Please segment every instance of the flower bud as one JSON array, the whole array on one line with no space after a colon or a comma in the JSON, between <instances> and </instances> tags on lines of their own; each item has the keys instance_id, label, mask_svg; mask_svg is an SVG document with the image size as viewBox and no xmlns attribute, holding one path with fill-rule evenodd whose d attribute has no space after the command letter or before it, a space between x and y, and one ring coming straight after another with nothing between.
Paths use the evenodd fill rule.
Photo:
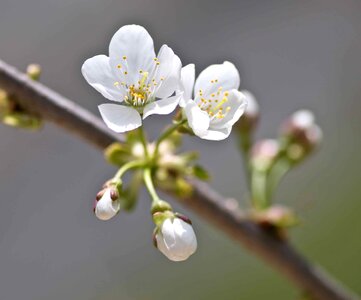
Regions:
<instances>
[{"instance_id":1,"label":"flower bud","mask_svg":"<svg viewBox=\"0 0 361 300\"><path fill-rule=\"evenodd\" d=\"M26 74L27 72L28 77L36 81L39 80L41 73L41 69L40 65L36 64L30 64L27 68Z\"/></svg>"},{"instance_id":2,"label":"flower bud","mask_svg":"<svg viewBox=\"0 0 361 300\"><path fill-rule=\"evenodd\" d=\"M236 124L237 127L240 132L248 133L254 130L257 125L259 118L259 105L253 94L248 91L244 90L240 91L245 97L247 101L247 105L243 115Z\"/></svg>"},{"instance_id":3,"label":"flower bud","mask_svg":"<svg viewBox=\"0 0 361 300\"><path fill-rule=\"evenodd\" d=\"M267 139L259 141L253 145L251 152L251 161L254 167L259 170L265 170L270 167L278 155L280 150L280 148L279 144L277 140L271 139Z\"/></svg>"},{"instance_id":4,"label":"flower bud","mask_svg":"<svg viewBox=\"0 0 361 300\"><path fill-rule=\"evenodd\" d=\"M298 220L293 211L286 207L281 205L274 205L265 210L255 212L253 217L256 221L262 225L269 226L281 227L282 228L294 226L298 224Z\"/></svg>"},{"instance_id":5,"label":"flower bud","mask_svg":"<svg viewBox=\"0 0 361 300\"><path fill-rule=\"evenodd\" d=\"M197 247L197 240L192 226L186 217L180 216L176 216L166 218L158 228L155 232L154 239L153 239L156 246L167 258L173 261L183 261L187 259L196 251Z\"/></svg>"},{"instance_id":6,"label":"flower bud","mask_svg":"<svg viewBox=\"0 0 361 300\"><path fill-rule=\"evenodd\" d=\"M285 121L281 128L281 134L286 138L288 145L287 154L289 158L295 161L301 160L304 156L310 152L321 142L322 138L322 132L319 126L315 124L315 119L313 113L307 110L301 110L294 113L289 119Z\"/></svg>"},{"instance_id":7,"label":"flower bud","mask_svg":"<svg viewBox=\"0 0 361 300\"><path fill-rule=\"evenodd\" d=\"M101 220L108 220L115 216L119 211L120 209L120 203L119 194L115 187L108 187L98 193L97 198L94 209L94 212L97 218Z\"/></svg>"},{"instance_id":8,"label":"flower bud","mask_svg":"<svg viewBox=\"0 0 361 300\"><path fill-rule=\"evenodd\" d=\"M36 130L41 128L42 124L42 123L41 119L36 116L21 112L12 112L14 113L5 114L7 115L3 116L2 122L6 125L25 129Z\"/></svg>"},{"instance_id":9,"label":"flower bud","mask_svg":"<svg viewBox=\"0 0 361 300\"><path fill-rule=\"evenodd\" d=\"M7 94L5 90L0 89L0 117L4 115L5 115L11 111L11 104Z\"/></svg>"}]
</instances>

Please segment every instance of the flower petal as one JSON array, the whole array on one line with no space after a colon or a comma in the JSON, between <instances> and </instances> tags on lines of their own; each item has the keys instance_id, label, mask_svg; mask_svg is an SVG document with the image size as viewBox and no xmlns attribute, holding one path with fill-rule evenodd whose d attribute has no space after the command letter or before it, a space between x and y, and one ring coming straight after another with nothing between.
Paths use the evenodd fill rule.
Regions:
<instances>
[{"instance_id":1,"label":"flower petal","mask_svg":"<svg viewBox=\"0 0 361 300\"><path fill-rule=\"evenodd\" d=\"M182 94L177 94L177 95L167 98L159 100L157 100L148 104L144 107L143 114L143 119L144 119L153 114L164 115L168 114L174 111L178 104L182 96Z\"/></svg>"},{"instance_id":2,"label":"flower petal","mask_svg":"<svg viewBox=\"0 0 361 300\"><path fill-rule=\"evenodd\" d=\"M155 96L159 98L163 98L171 96L179 87L180 82L181 62L178 56L174 54L173 50L169 47L167 45L163 45L160 50L157 59L158 57L159 66L157 66L155 71L154 78L157 83L158 83L158 87L155 92Z\"/></svg>"},{"instance_id":3,"label":"flower petal","mask_svg":"<svg viewBox=\"0 0 361 300\"><path fill-rule=\"evenodd\" d=\"M167 249L173 248L171 247L174 246L175 242L175 235L173 227L172 220L169 218L167 218L163 223L161 229L162 236L166 247L167 247Z\"/></svg>"},{"instance_id":4,"label":"flower petal","mask_svg":"<svg viewBox=\"0 0 361 300\"><path fill-rule=\"evenodd\" d=\"M210 140L217 141L226 139L230 134L232 128L230 127L226 128L220 129L210 129L204 134L200 136L199 137L206 140Z\"/></svg>"},{"instance_id":5,"label":"flower petal","mask_svg":"<svg viewBox=\"0 0 361 300\"><path fill-rule=\"evenodd\" d=\"M240 82L240 77L238 72L236 68L231 62L226 61L222 64L215 64L208 67L200 73L196 81L195 86L195 93L198 93L200 89L203 91L204 97L206 97L211 94L217 92L221 86L223 92L228 91L232 89L238 89Z\"/></svg>"},{"instance_id":6,"label":"flower petal","mask_svg":"<svg viewBox=\"0 0 361 300\"><path fill-rule=\"evenodd\" d=\"M194 232L193 227L189 224L178 218L176 218L173 222L173 228L175 233L176 241L175 245L172 250L176 253L178 257L183 256L181 257L187 258L195 252L197 248L197 241L196 236Z\"/></svg>"},{"instance_id":7,"label":"flower petal","mask_svg":"<svg viewBox=\"0 0 361 300\"><path fill-rule=\"evenodd\" d=\"M86 60L82 66L81 70L83 75L87 82L99 92L106 98L110 100L120 101L124 100L122 96L124 94L122 86L118 88L113 84L117 81L112 72L109 63L109 58L104 55L98 55L93 57Z\"/></svg>"},{"instance_id":8,"label":"flower petal","mask_svg":"<svg viewBox=\"0 0 361 300\"><path fill-rule=\"evenodd\" d=\"M114 131L118 133L129 131L139 127L142 125L140 114L133 108L121 105L113 104L103 104L98 106L101 115L104 121L109 128Z\"/></svg>"},{"instance_id":9,"label":"flower petal","mask_svg":"<svg viewBox=\"0 0 361 300\"><path fill-rule=\"evenodd\" d=\"M120 28L114 35L111 40L109 47L109 51L110 63L114 71L123 72L121 73L128 72L124 80L128 83L134 83L138 81L140 75L139 70L146 71L151 69L154 63L155 54L153 40L145 28L138 25L127 25ZM118 64L122 67L118 70L117 68Z\"/></svg>"},{"instance_id":10,"label":"flower petal","mask_svg":"<svg viewBox=\"0 0 361 300\"><path fill-rule=\"evenodd\" d=\"M188 65L182 68L181 71L181 89L184 92L183 97L180 102L180 107L185 107L186 103L187 100L192 99L192 94L195 81L195 65L193 64L188 64Z\"/></svg>"},{"instance_id":11,"label":"flower petal","mask_svg":"<svg viewBox=\"0 0 361 300\"><path fill-rule=\"evenodd\" d=\"M228 100L225 104L226 106L230 108L230 110L226 113L224 118L218 119L216 118L212 120L210 127L215 129L217 128L218 129L227 127L231 127L237 122L244 112L247 106L247 99L245 95L241 92L234 89L229 92Z\"/></svg>"},{"instance_id":12,"label":"flower petal","mask_svg":"<svg viewBox=\"0 0 361 300\"><path fill-rule=\"evenodd\" d=\"M191 100L187 102L185 109L185 113L187 117L188 123L188 124L192 129L194 133L198 136L206 134L210 124L210 119L208 113L200 109L198 105L192 100Z\"/></svg>"}]
</instances>

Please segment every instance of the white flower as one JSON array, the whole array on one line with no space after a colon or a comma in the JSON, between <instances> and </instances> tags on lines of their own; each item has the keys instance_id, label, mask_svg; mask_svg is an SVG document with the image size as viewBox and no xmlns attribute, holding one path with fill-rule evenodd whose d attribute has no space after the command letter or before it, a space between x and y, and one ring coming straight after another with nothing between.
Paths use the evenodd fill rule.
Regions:
<instances>
[{"instance_id":1,"label":"white flower","mask_svg":"<svg viewBox=\"0 0 361 300\"><path fill-rule=\"evenodd\" d=\"M175 109L182 94L172 95L178 88L180 79L181 61L167 45L163 45L156 57L152 38L144 28L138 25L128 25L120 28L112 37L109 47L109 57L105 55L97 55L85 61L82 67L82 73L88 83L92 86L106 98L121 104L103 104L99 106L100 113L107 126L115 132L124 132L140 127L143 119L153 114L169 114Z\"/></svg>"},{"instance_id":2,"label":"white flower","mask_svg":"<svg viewBox=\"0 0 361 300\"><path fill-rule=\"evenodd\" d=\"M95 205L94 212L97 218L101 220L108 220L115 216L119 211L120 209L120 203L119 198L112 196L112 188L107 188L104 193L101 197L96 203Z\"/></svg>"},{"instance_id":3,"label":"white flower","mask_svg":"<svg viewBox=\"0 0 361 300\"><path fill-rule=\"evenodd\" d=\"M196 81L195 78L195 71L193 63L182 68L181 75L181 90L183 93L183 97L180 102L180 106L184 108L188 123L196 135L203 139L212 140L222 140L228 137L232 129L232 127L242 115L247 105L246 97L238 89L240 82L239 73L233 64L229 62L224 62L223 64L211 65L201 72Z\"/></svg>"},{"instance_id":4,"label":"white flower","mask_svg":"<svg viewBox=\"0 0 361 300\"><path fill-rule=\"evenodd\" d=\"M187 259L196 251L197 247L197 240L192 226L180 218L176 217L177 218L167 218L162 224L159 231L157 232L155 237L156 241L157 247L167 258L173 261L183 261Z\"/></svg>"}]
</instances>

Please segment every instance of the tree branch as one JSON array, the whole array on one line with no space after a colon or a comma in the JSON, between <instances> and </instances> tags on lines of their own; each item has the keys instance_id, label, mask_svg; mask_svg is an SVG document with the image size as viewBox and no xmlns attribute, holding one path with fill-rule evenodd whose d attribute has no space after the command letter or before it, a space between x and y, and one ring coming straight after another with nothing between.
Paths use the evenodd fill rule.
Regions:
<instances>
[{"instance_id":1,"label":"tree branch","mask_svg":"<svg viewBox=\"0 0 361 300\"><path fill-rule=\"evenodd\" d=\"M313 298L321 300L355 300L359 298L333 279L318 267L311 264L290 245L288 241L280 239L271 234L260 226L244 218L241 211L238 207L236 200L224 198L214 191L208 185L192 179L190 183L195 191L191 197L184 199L177 199L183 204L226 233L233 239L239 242L252 252L281 272L303 291L309 293ZM0 60L0 87L15 97L20 105L25 109L40 116L45 120L52 122L65 129L81 137L90 144L102 150L114 141L124 142L123 136L115 134L109 130L100 119L76 104L41 84L30 79L25 75Z\"/></svg>"}]
</instances>

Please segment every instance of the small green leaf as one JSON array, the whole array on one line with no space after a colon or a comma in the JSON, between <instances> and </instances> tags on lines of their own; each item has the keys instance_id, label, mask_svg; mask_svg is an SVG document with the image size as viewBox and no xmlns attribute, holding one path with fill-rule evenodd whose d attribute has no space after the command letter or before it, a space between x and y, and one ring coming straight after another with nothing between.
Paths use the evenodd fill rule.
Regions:
<instances>
[{"instance_id":1,"label":"small green leaf","mask_svg":"<svg viewBox=\"0 0 361 300\"><path fill-rule=\"evenodd\" d=\"M207 170L205 170L202 166L198 165L194 165L196 166L193 166L193 175L199 179L205 181L210 179L210 176Z\"/></svg>"}]
</instances>

